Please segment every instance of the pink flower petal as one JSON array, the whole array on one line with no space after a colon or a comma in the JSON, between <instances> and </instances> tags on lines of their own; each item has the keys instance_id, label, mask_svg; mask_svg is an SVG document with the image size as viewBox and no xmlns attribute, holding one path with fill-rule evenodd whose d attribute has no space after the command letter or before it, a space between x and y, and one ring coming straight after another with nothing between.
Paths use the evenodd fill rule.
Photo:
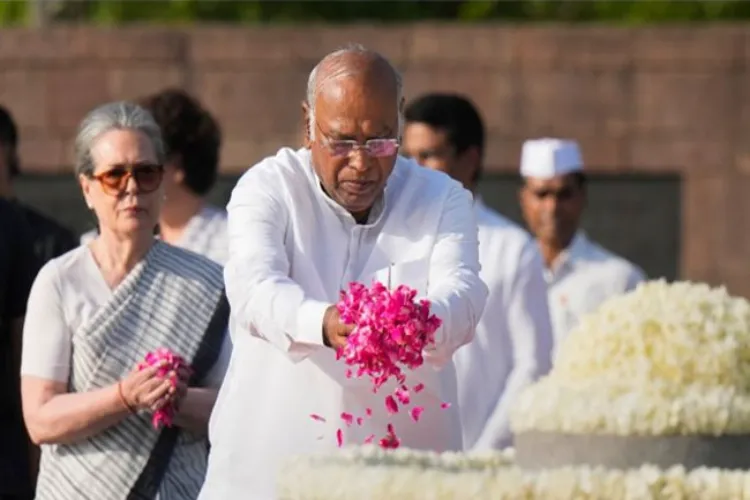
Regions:
<instances>
[{"instance_id":1,"label":"pink flower petal","mask_svg":"<svg viewBox=\"0 0 750 500\"><path fill-rule=\"evenodd\" d=\"M445 402L444 402L440 405L442 409L447 409L451 407L451 403Z\"/></svg>"},{"instance_id":2,"label":"pink flower petal","mask_svg":"<svg viewBox=\"0 0 750 500\"><path fill-rule=\"evenodd\" d=\"M375 436L374 434L370 434L364 441L364 444L370 444L374 442Z\"/></svg>"},{"instance_id":3,"label":"pink flower petal","mask_svg":"<svg viewBox=\"0 0 750 500\"><path fill-rule=\"evenodd\" d=\"M319 415L315 414L311 414L310 417L314 420L322 422L326 422L326 419L323 417Z\"/></svg>"},{"instance_id":4,"label":"pink flower petal","mask_svg":"<svg viewBox=\"0 0 750 500\"><path fill-rule=\"evenodd\" d=\"M395 396L402 404L407 405L410 403L410 395L408 390L405 386L401 386L395 390Z\"/></svg>"},{"instance_id":5,"label":"pink flower petal","mask_svg":"<svg viewBox=\"0 0 750 500\"><path fill-rule=\"evenodd\" d=\"M336 433L336 436L338 447L342 447L343 445L343 431L340 429L338 429Z\"/></svg>"},{"instance_id":6,"label":"pink flower petal","mask_svg":"<svg viewBox=\"0 0 750 500\"><path fill-rule=\"evenodd\" d=\"M341 419L345 422L347 426L351 426L353 422L354 418L352 414L346 412L342 412L341 415Z\"/></svg>"},{"instance_id":7,"label":"pink flower petal","mask_svg":"<svg viewBox=\"0 0 750 500\"><path fill-rule=\"evenodd\" d=\"M416 422L418 422L424 409L423 407L417 406L418 407L413 407L410 412L411 418Z\"/></svg>"},{"instance_id":8,"label":"pink flower petal","mask_svg":"<svg viewBox=\"0 0 750 500\"><path fill-rule=\"evenodd\" d=\"M383 448L390 449L394 449L400 447L400 440L396 435L392 424L388 424L387 428L388 430L387 435L379 441L379 445Z\"/></svg>"},{"instance_id":9,"label":"pink flower petal","mask_svg":"<svg viewBox=\"0 0 750 500\"><path fill-rule=\"evenodd\" d=\"M421 392L424 388L424 384L423 383L419 383L413 387L414 392L417 393Z\"/></svg>"},{"instance_id":10,"label":"pink flower petal","mask_svg":"<svg viewBox=\"0 0 750 500\"><path fill-rule=\"evenodd\" d=\"M372 415L372 409L370 408L366 408L365 413L367 417L371 417Z\"/></svg>"},{"instance_id":11,"label":"pink flower petal","mask_svg":"<svg viewBox=\"0 0 750 500\"><path fill-rule=\"evenodd\" d=\"M398 405L393 397L393 396L390 395L385 398L385 405L387 410L389 414L393 414L398 413L399 410Z\"/></svg>"},{"instance_id":12,"label":"pink flower petal","mask_svg":"<svg viewBox=\"0 0 750 500\"><path fill-rule=\"evenodd\" d=\"M361 417L357 417L356 422L358 426L361 426L363 423L364 419Z\"/></svg>"}]
</instances>

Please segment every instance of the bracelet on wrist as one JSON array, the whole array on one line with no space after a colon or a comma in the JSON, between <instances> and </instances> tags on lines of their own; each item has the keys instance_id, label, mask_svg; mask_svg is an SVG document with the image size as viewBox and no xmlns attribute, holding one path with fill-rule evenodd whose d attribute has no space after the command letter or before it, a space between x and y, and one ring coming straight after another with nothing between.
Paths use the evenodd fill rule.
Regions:
<instances>
[{"instance_id":1,"label":"bracelet on wrist","mask_svg":"<svg viewBox=\"0 0 750 500\"><path fill-rule=\"evenodd\" d=\"M135 414L138 412L129 404L124 396L122 389L122 382L118 381L117 385L117 389L119 398L122 403L131 414Z\"/></svg>"}]
</instances>

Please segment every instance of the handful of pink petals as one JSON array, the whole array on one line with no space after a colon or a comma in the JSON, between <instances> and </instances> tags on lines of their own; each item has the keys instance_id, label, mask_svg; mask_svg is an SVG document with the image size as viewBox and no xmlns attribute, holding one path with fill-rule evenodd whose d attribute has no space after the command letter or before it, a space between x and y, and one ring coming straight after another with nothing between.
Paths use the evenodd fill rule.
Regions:
<instances>
[{"instance_id":1,"label":"handful of pink petals","mask_svg":"<svg viewBox=\"0 0 750 500\"><path fill-rule=\"evenodd\" d=\"M166 362L158 369L157 376L164 378L170 377L170 381L173 387L176 387L178 380L178 374L181 370L191 372L192 370L187 362L181 357L175 354L167 348L160 348L155 351L147 353L143 362L138 365L138 370L142 370L151 366ZM174 403L171 403L154 412L152 419L153 428L157 429L162 425L171 427L175 411Z\"/></svg>"},{"instance_id":2,"label":"handful of pink petals","mask_svg":"<svg viewBox=\"0 0 750 500\"><path fill-rule=\"evenodd\" d=\"M341 359L350 367L345 374L349 378L370 377L374 394L389 380L395 380L398 384L396 389L384 398L385 409L392 415L411 403L411 393L419 393L424 387L422 383L409 384L404 369L413 370L424 364L423 350L434 342L434 335L442 322L438 317L430 314L430 302L426 299L415 301L417 291L402 284L392 291L378 281L369 288L357 282L351 283L348 291L342 291L340 301L337 306L342 322L356 326L347 339L346 345L337 351L337 359ZM386 434L378 441L382 448L398 448L400 444L393 425L389 422ZM363 418L344 412L340 417L346 425L362 425L364 419L372 416L372 410L368 407ZM416 423L424 411L422 406L414 406L409 411L409 415ZM343 446L343 430L337 429L337 439L339 446ZM375 435L366 437L364 444L373 443ZM316 420L325 421L323 417L311 415ZM442 403L442 408L450 407L449 403Z\"/></svg>"}]
</instances>

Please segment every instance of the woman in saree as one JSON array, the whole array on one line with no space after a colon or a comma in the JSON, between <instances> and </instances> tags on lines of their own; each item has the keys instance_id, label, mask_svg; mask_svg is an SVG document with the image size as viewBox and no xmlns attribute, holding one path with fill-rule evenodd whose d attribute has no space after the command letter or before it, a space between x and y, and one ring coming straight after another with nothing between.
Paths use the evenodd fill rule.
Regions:
<instances>
[{"instance_id":1,"label":"woman in saree","mask_svg":"<svg viewBox=\"0 0 750 500\"><path fill-rule=\"evenodd\" d=\"M47 263L39 272L29 298L24 333L21 379L24 418L32 440L42 447L36 498L94 500L140 499L179 500L196 498L204 478L207 455L207 424L232 346L226 335L229 311L224 291L221 267L208 259L160 241L153 236L163 198L162 175L166 154L158 125L147 111L132 103L118 102L96 108L82 121L75 145L75 168L86 202L97 216L101 233L91 242ZM174 384L157 372L157 366L138 369L146 354L161 348L167 348L191 363L192 373L180 369ZM176 408L173 425L156 429L152 424L153 412L169 404Z\"/></svg>"}]
</instances>

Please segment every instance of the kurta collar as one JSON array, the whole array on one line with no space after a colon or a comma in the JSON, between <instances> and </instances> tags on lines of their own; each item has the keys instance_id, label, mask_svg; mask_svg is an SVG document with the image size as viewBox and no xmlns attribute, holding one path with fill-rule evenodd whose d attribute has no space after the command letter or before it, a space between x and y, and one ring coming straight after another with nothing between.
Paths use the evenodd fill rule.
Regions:
<instances>
[{"instance_id":1,"label":"kurta collar","mask_svg":"<svg viewBox=\"0 0 750 500\"><path fill-rule=\"evenodd\" d=\"M398 157L381 195L375 202L372 208L365 224L359 224L360 227L368 228L373 227L379 224L383 218L390 201L390 197L389 192L393 190L392 187L401 173L401 158ZM349 212L336 202L324 191L321 181L312 165L312 157L308 153L308 166L312 175L312 182L314 182L314 190L334 212L340 218L353 224L357 224L354 218Z\"/></svg>"},{"instance_id":2,"label":"kurta collar","mask_svg":"<svg viewBox=\"0 0 750 500\"><path fill-rule=\"evenodd\" d=\"M558 256L552 264L551 269L545 269L545 275L550 281L565 271L571 269L574 265L576 261L584 257L589 243L587 236L583 230L578 230L569 246L562 252Z\"/></svg>"}]
</instances>

